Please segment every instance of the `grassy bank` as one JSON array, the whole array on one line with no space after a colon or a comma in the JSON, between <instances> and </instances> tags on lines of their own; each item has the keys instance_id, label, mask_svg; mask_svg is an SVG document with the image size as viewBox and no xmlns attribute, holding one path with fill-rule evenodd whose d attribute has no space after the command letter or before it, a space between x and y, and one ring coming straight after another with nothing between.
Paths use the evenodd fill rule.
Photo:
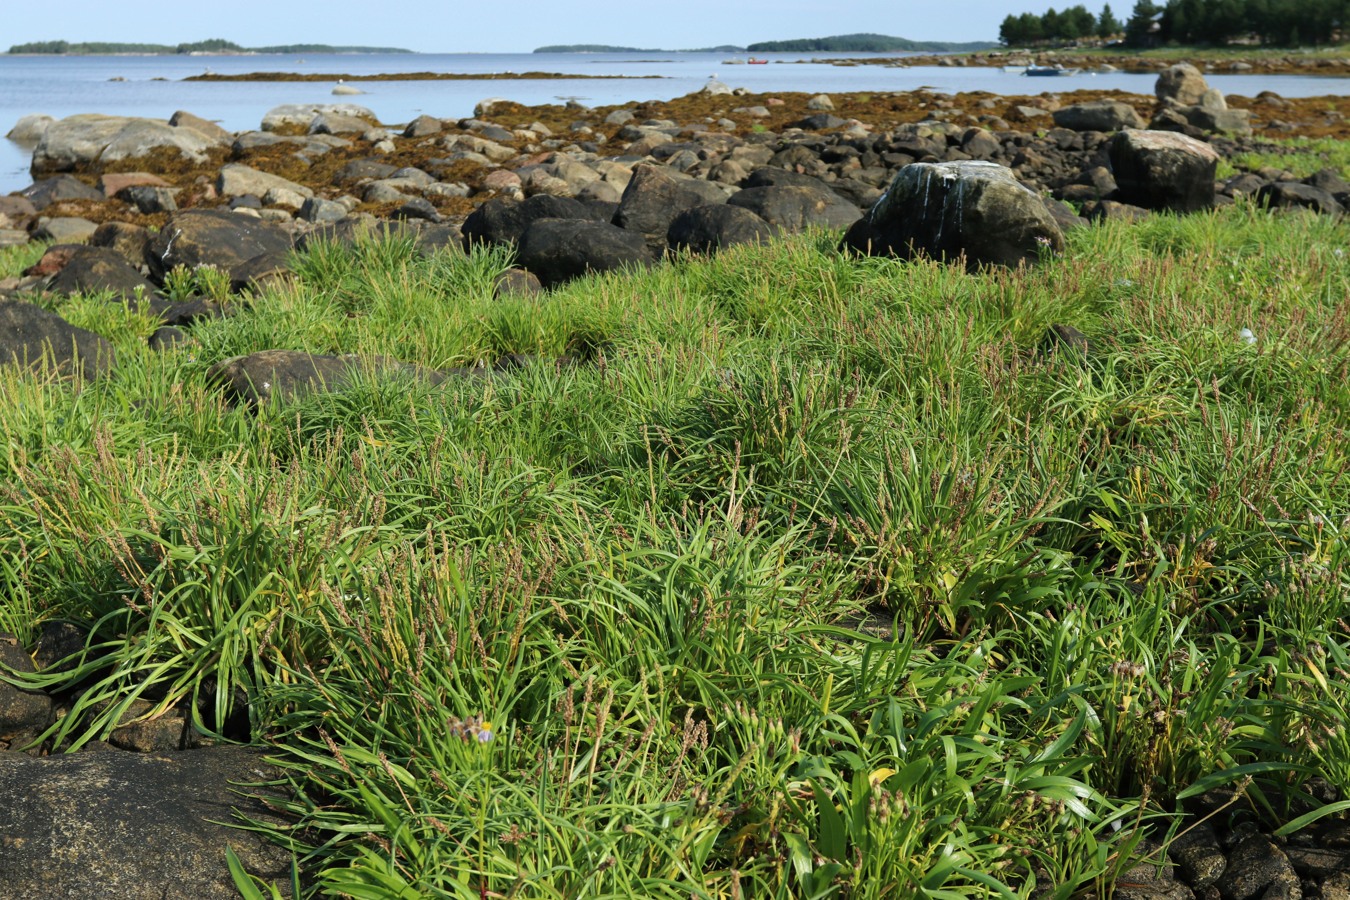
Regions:
<instances>
[{"instance_id":1,"label":"grassy bank","mask_svg":"<svg viewBox=\"0 0 1350 900\"><path fill-rule=\"evenodd\" d=\"M193 705L201 731L267 742L286 769L296 829L283 834L315 888L358 897L973 897L1105 891L1145 838L1166 839L1193 798L1218 787L1272 828L1296 829L1339 808L1310 801L1304 789L1316 776L1350 796L1347 427L1350 423L1350 262L1344 225L1244 208L1073 232L1067 253L1032 271L971 274L925 262L841 258L822 234L570 285L540 299L492 299L504 254L418 258L404 241L310 252L297 279L194 329L195 345L162 354L144 349L153 321L90 297L55 302L61 314L114 340L120 363L111 378L78 386L0 375L0 428L7 458L0 502L0 625L31 645L37 621L67 618L92 626L98 657L37 682L88 688L48 737L69 747L103 736L133 698ZM538 360L498 378L426 383L378 380L253 411L227 407L206 369L230 355L277 348L396 357L438 368L528 353ZM1044 342L1051 324L1073 325L1092 340L1088 352ZM5 251L2 275L31 260L31 251Z\"/></svg>"}]
</instances>

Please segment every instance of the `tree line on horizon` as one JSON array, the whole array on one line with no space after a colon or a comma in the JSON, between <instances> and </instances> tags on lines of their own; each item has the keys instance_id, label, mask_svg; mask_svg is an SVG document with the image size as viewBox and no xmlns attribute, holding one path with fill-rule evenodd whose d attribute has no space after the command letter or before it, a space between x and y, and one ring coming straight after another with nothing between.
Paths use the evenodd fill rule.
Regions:
<instances>
[{"instance_id":1,"label":"tree line on horizon","mask_svg":"<svg viewBox=\"0 0 1350 900\"><path fill-rule=\"evenodd\" d=\"M218 38L170 45L146 43L101 42L71 42L64 40L43 41L12 45L7 52L11 54L60 55L138 54L159 55L203 53L284 53L355 52L406 53L412 52L402 48L338 47L321 44L296 44L267 47L247 48L227 40Z\"/></svg>"},{"instance_id":2,"label":"tree line on horizon","mask_svg":"<svg viewBox=\"0 0 1350 900\"><path fill-rule=\"evenodd\" d=\"M1080 5L1059 12L1052 7L1040 15L1031 12L1007 16L1000 27L1000 41L1007 46L1077 41L1086 38L1121 38L1126 46L1143 47L1172 43L1193 45L1220 44L1241 41L1270 45L1326 44L1343 39L1345 23L1350 22L1350 0L1168 0L1162 5L1149 0L1136 0L1129 19L1122 25L1106 5L1097 17Z\"/></svg>"}]
</instances>

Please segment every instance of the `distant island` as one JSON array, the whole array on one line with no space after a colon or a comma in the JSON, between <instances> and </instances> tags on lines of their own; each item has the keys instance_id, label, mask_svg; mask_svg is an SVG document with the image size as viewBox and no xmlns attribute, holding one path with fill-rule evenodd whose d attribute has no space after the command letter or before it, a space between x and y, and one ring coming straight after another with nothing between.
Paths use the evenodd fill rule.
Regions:
<instances>
[{"instance_id":1,"label":"distant island","mask_svg":"<svg viewBox=\"0 0 1350 900\"><path fill-rule=\"evenodd\" d=\"M46 41L12 45L6 53L14 55L102 55L125 54L160 55L228 55L322 53L413 53L403 48L349 46L334 46L322 44L296 44L251 48L246 48L224 39L211 39L203 41L170 45L143 43Z\"/></svg>"},{"instance_id":2,"label":"distant island","mask_svg":"<svg viewBox=\"0 0 1350 900\"><path fill-rule=\"evenodd\" d=\"M730 45L696 49L670 50L590 44L552 45L536 48L533 53L656 53L701 52L740 53L751 52L898 52L910 51L923 52L958 52L991 49L1000 45L995 42L966 42L962 43L918 41L878 34L861 33L827 37L753 43L745 47Z\"/></svg>"}]
</instances>

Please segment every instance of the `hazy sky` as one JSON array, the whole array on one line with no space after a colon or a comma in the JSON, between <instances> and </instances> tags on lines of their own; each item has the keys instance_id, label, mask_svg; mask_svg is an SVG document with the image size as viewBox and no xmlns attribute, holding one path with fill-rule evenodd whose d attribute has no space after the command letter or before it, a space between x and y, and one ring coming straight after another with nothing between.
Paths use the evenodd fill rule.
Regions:
<instances>
[{"instance_id":1,"label":"hazy sky","mask_svg":"<svg viewBox=\"0 0 1350 900\"><path fill-rule=\"evenodd\" d=\"M671 49L865 32L872 32L921 40L996 41L1000 22L1008 13L1041 12L1054 1L1002 2L995 0L851 0L839 4L814 0L677 0L628 2L524 0L461 2L457 0L328 0L235 0L222 4L199 4L186 0L66 0L52 7L12 0L0 18L0 52L15 44L45 40L140 42L171 44L220 37L247 46L311 43L400 47L423 52L524 52L546 44L593 43ZM1087 3L1095 13L1099 4Z\"/></svg>"}]
</instances>

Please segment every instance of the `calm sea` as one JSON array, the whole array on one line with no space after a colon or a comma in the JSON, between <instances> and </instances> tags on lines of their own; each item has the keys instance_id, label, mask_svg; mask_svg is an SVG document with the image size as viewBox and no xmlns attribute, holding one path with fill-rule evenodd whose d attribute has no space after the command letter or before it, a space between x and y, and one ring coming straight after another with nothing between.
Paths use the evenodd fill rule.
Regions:
<instances>
[{"instance_id":1,"label":"calm sea","mask_svg":"<svg viewBox=\"0 0 1350 900\"><path fill-rule=\"evenodd\" d=\"M713 75L732 86L757 92L778 91L840 92L913 90L922 87L948 92L985 91L1010 95L1087 88L1152 93L1154 76L1119 73L1079 76L1049 83L993 68L836 66L799 54L768 54L770 65L736 65L726 54L658 53L650 54L428 54L207 57L165 56L15 57L0 55L0 134L22 115L41 112L58 118L83 112L167 118L180 108L215 121L232 131L257 128L264 113L282 103L354 102L370 108L384 124L401 124L423 113L443 118L467 117L480 99L499 96L531 105L575 100L591 106L647 99L669 99L698 89ZM617 75L621 78L479 81L395 81L358 84L365 96L333 97L331 83L227 82L184 82L183 78L204 72L231 73L278 71L360 75L403 72L496 73L533 71L579 75ZM1350 78L1217 75L1208 79L1223 92L1251 96L1268 89L1288 97L1350 95ZM0 194L27 186L29 152L0 137Z\"/></svg>"}]
</instances>

